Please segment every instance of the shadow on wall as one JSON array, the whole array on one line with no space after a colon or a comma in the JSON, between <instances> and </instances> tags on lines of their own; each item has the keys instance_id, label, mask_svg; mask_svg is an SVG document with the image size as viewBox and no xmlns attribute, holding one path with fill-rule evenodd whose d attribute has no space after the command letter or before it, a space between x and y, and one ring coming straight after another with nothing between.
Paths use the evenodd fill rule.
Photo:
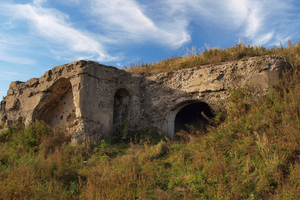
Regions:
<instances>
[{"instance_id":1,"label":"shadow on wall","mask_svg":"<svg viewBox=\"0 0 300 200\"><path fill-rule=\"evenodd\" d=\"M129 110L130 96L129 92L125 89L122 88L122 89L117 90L117 91L114 96L114 103L113 122L113 129L115 133L120 133L123 123L124 123L128 120Z\"/></svg>"},{"instance_id":2,"label":"shadow on wall","mask_svg":"<svg viewBox=\"0 0 300 200\"><path fill-rule=\"evenodd\" d=\"M76 109L74 104L72 88L71 82L65 78L61 78L54 83L44 94L41 100L35 109L33 115L33 121L38 120L43 120L52 127L57 126L62 124L67 125L71 123L72 121L76 119Z\"/></svg>"},{"instance_id":3,"label":"shadow on wall","mask_svg":"<svg viewBox=\"0 0 300 200\"><path fill-rule=\"evenodd\" d=\"M169 138L173 139L175 134L181 130L188 132L190 131L188 126L192 126L197 129L204 130L205 130L207 125L210 124L208 120L213 118L214 116L212 108L206 103L202 102L198 100L192 100L188 101L182 102L173 107L169 113L168 117L167 115L166 127L165 129Z\"/></svg>"}]
</instances>

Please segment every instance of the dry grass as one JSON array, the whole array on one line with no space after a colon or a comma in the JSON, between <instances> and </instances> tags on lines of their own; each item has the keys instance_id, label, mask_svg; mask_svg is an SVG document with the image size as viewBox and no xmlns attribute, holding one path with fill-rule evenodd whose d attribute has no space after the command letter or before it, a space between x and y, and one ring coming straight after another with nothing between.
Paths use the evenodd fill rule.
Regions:
<instances>
[{"instance_id":1,"label":"dry grass","mask_svg":"<svg viewBox=\"0 0 300 200\"><path fill-rule=\"evenodd\" d=\"M135 140L139 148L134 148L127 143L114 143L103 140L96 145L80 145L75 147L68 145L69 139L59 132L51 138L52 131L45 123L36 122L27 127L13 127L4 132L0 133L0 199L300 199L300 103L299 44L291 45L287 47L277 49L277 53L285 56L293 65L293 69L290 75L285 77L281 84L273 88L269 94L248 106L252 91L246 89L234 90L228 100L228 107L226 119L222 122L216 122L214 127L209 127L206 134L191 136L183 132L177 133L184 139L175 141L148 142L152 139L146 130L147 139ZM249 48L241 46L237 48Z\"/></svg>"},{"instance_id":2,"label":"dry grass","mask_svg":"<svg viewBox=\"0 0 300 200\"><path fill-rule=\"evenodd\" d=\"M287 48L282 46L279 48L275 47L268 49L262 46L246 46L240 39L239 43L235 46L230 47L223 50L219 47L211 48L207 45L199 55L195 46L191 50L187 49L186 55L182 57L177 57L177 55L174 55L170 58L165 59L159 62L149 63L143 63L143 61L136 64L131 63L129 68L125 67L125 70L131 73L141 74L145 74L165 72L169 72L186 68L190 68L198 66L213 64L218 64L222 62L229 61L237 60L251 57L267 55L278 55L286 58L289 62L293 62L295 57L299 58L299 54L295 56L299 51L300 47L299 43L293 44L289 39Z\"/></svg>"}]
</instances>

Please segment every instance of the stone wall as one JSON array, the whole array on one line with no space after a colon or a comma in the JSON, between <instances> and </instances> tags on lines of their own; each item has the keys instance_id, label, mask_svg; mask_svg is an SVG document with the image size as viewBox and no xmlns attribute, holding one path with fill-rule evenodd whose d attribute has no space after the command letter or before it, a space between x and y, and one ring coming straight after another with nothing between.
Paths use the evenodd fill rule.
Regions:
<instances>
[{"instance_id":1,"label":"stone wall","mask_svg":"<svg viewBox=\"0 0 300 200\"><path fill-rule=\"evenodd\" d=\"M215 111L217 101L224 101L229 95L229 89L241 87L248 85L249 86L266 92L268 88L268 84L276 84L281 77L283 71L287 70L291 67L285 60L277 56L264 56L262 57L256 57L221 63L217 65L209 65L175 71L173 72L156 74L145 77L141 83L141 107L142 111L141 115L140 124L148 126L154 126L173 139L175 125L174 125L176 116L179 111L186 106L200 102L204 102ZM208 112L204 114L210 115Z\"/></svg>"},{"instance_id":2,"label":"stone wall","mask_svg":"<svg viewBox=\"0 0 300 200\"><path fill-rule=\"evenodd\" d=\"M129 73L114 67L102 65L92 61L79 61L64 65L58 66L48 71L41 78L33 78L26 82L12 82L6 96L1 103L1 110L0 115L2 122L8 125L19 123L27 124L32 121L42 120L51 126L65 125L72 136L73 144L84 141L96 141L104 137L110 137L115 132L119 132L124 124L128 125L129 129L153 128L172 139L176 130L184 129L184 123L194 123L201 120L205 126L205 117L211 117L217 101L223 101L228 97L230 89L247 85L267 91L269 83L276 84L282 75L282 72L287 70L291 67L285 60L277 56L263 56L221 63L217 65L210 65L180 70L168 73L162 73L144 76Z\"/></svg>"}]
</instances>

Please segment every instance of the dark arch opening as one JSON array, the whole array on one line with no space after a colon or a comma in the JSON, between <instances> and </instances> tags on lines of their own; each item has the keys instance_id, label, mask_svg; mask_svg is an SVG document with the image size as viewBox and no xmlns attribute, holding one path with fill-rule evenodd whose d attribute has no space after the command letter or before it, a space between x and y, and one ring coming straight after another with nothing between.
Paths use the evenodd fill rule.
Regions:
<instances>
[{"instance_id":1,"label":"dark arch opening","mask_svg":"<svg viewBox=\"0 0 300 200\"><path fill-rule=\"evenodd\" d=\"M129 112L129 108L130 96L129 92L125 89L118 89L114 96L114 107L113 120L113 124L114 132L119 133L120 133L122 128L128 119Z\"/></svg>"},{"instance_id":2,"label":"dark arch opening","mask_svg":"<svg viewBox=\"0 0 300 200\"><path fill-rule=\"evenodd\" d=\"M188 105L184 107L176 114L174 127L175 131L175 133L180 132L178 131L183 130L189 133L190 133L190 128L187 127L192 125L192 126L198 130L206 130L206 126L210 123L209 122L208 120L214 117L214 115L209 105L203 102L196 102L198 103L193 103Z\"/></svg>"},{"instance_id":3,"label":"dark arch opening","mask_svg":"<svg viewBox=\"0 0 300 200\"><path fill-rule=\"evenodd\" d=\"M43 97L39 103L36 107L33 113L33 121L40 120L44 121L52 127L63 124L65 125L69 124L75 120L76 116L76 110L73 98L73 93L70 81L66 78L62 78L58 80L45 92Z\"/></svg>"}]
</instances>

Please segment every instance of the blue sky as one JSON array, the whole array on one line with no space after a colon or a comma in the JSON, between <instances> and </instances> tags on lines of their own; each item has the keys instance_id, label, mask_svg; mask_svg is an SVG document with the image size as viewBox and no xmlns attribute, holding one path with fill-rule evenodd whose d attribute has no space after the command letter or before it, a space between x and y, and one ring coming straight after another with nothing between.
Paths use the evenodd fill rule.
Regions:
<instances>
[{"instance_id":1,"label":"blue sky","mask_svg":"<svg viewBox=\"0 0 300 200\"><path fill-rule=\"evenodd\" d=\"M279 44L280 40L284 45L289 38L294 42L298 42L300 26L300 0L150 0L16 0L0 0L0 97L5 96L11 81L26 81L33 77L40 77L48 70L59 65L82 59L87 60L93 60L103 64L121 67L142 61L150 63L171 57L175 54L182 56L187 53L187 49L194 47L200 52L206 44L212 47L219 47L223 49L238 43L240 37L246 45L263 45L267 48Z\"/></svg>"}]
</instances>

